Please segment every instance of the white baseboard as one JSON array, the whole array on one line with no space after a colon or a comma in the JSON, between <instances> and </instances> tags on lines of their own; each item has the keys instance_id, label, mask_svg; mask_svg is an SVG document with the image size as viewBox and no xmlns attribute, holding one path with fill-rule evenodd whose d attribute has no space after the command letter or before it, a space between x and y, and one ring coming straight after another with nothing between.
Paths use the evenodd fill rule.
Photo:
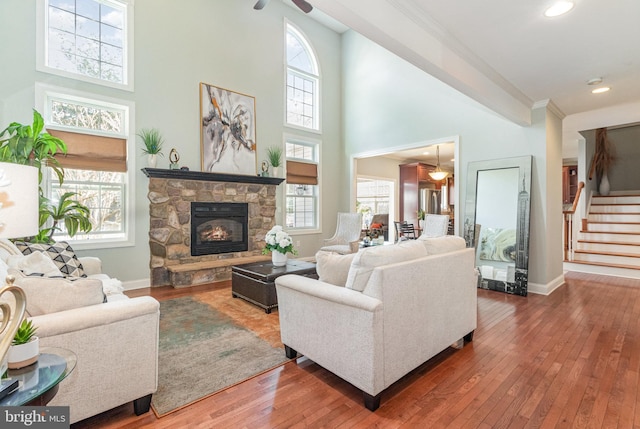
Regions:
<instances>
[{"instance_id":1,"label":"white baseboard","mask_svg":"<svg viewBox=\"0 0 640 429\"><path fill-rule=\"evenodd\" d=\"M558 288L564 284L564 274L562 274L545 285L529 282L528 285L528 292L538 294L545 295L549 295Z\"/></svg>"},{"instance_id":2,"label":"white baseboard","mask_svg":"<svg viewBox=\"0 0 640 429\"><path fill-rule=\"evenodd\" d=\"M150 287L150 280L151 279L148 278L144 279L128 281L124 281L123 280L122 285L125 291L130 290L140 289Z\"/></svg>"}]
</instances>

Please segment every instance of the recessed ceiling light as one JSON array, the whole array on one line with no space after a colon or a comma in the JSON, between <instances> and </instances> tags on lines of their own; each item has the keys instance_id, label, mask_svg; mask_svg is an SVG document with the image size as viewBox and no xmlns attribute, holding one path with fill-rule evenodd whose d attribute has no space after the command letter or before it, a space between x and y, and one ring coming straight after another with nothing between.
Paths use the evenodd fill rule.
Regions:
<instances>
[{"instance_id":1,"label":"recessed ceiling light","mask_svg":"<svg viewBox=\"0 0 640 429\"><path fill-rule=\"evenodd\" d=\"M427 151L426 151L422 153L424 154L422 155L428 155L431 153Z\"/></svg>"},{"instance_id":2,"label":"recessed ceiling light","mask_svg":"<svg viewBox=\"0 0 640 429\"><path fill-rule=\"evenodd\" d=\"M547 17L554 17L562 15L570 11L574 7L574 3L571 1L558 1L544 11L544 15Z\"/></svg>"},{"instance_id":3,"label":"recessed ceiling light","mask_svg":"<svg viewBox=\"0 0 640 429\"><path fill-rule=\"evenodd\" d=\"M451 162L454 162L455 160L455 158L453 158L452 157Z\"/></svg>"},{"instance_id":4,"label":"recessed ceiling light","mask_svg":"<svg viewBox=\"0 0 640 429\"><path fill-rule=\"evenodd\" d=\"M599 87L601 88L597 88L593 90L592 89L592 93L597 94L606 92L610 90L610 87Z\"/></svg>"},{"instance_id":5,"label":"recessed ceiling light","mask_svg":"<svg viewBox=\"0 0 640 429\"><path fill-rule=\"evenodd\" d=\"M603 79L600 77L596 77L598 78L593 78L587 81L587 84L590 85L597 85L601 83L602 83Z\"/></svg>"}]
</instances>

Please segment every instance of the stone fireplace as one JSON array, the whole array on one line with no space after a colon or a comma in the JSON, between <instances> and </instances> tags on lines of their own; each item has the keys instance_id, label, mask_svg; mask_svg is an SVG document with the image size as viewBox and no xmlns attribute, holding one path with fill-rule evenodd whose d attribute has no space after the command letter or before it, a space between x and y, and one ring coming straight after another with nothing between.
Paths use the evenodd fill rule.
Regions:
<instances>
[{"instance_id":1,"label":"stone fireplace","mask_svg":"<svg viewBox=\"0 0 640 429\"><path fill-rule=\"evenodd\" d=\"M181 287L227 280L231 279L231 266L266 258L261 256L266 232L275 225L276 197L276 187L285 179L146 168L142 171L149 177L150 225L149 235L151 282L152 287L170 285ZM196 223L196 235L199 225L202 236L200 250L193 252L194 238L191 223ZM240 227L242 212L246 213L244 224ZM209 251L217 246L215 253Z\"/></svg>"}]
</instances>

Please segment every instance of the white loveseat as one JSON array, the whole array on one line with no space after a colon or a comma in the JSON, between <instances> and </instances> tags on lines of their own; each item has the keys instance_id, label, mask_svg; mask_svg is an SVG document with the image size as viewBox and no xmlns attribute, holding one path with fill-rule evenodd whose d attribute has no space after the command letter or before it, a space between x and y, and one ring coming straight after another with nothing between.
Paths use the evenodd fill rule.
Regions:
<instances>
[{"instance_id":1,"label":"white loveseat","mask_svg":"<svg viewBox=\"0 0 640 429\"><path fill-rule=\"evenodd\" d=\"M0 239L0 275L3 279L6 271L16 276L15 284L23 288L27 298L27 311L37 330L41 347L56 347L68 349L77 355L77 364L72 373L59 384L59 391L49 404L55 406L69 406L71 423L90 417L133 400L135 414L148 412L152 394L157 390L159 314L159 301L147 296L129 299L123 292L119 282L101 273L101 260L91 257L77 258L83 266L84 272L88 277L72 281L64 278L27 276L14 268L20 268L28 274L35 265L43 272L48 263L41 256L22 258L19 250L9 241ZM56 273L46 272L50 276Z\"/></svg>"},{"instance_id":2,"label":"white loveseat","mask_svg":"<svg viewBox=\"0 0 640 429\"><path fill-rule=\"evenodd\" d=\"M276 279L281 336L288 358L294 358L298 352L362 390L366 407L373 411L379 407L381 393L394 382L462 338L468 341L472 339L477 320L477 296L473 249L467 249L462 238L450 236L435 238L422 238L392 245L367 248L353 255L337 255L320 252L316 255L319 280L295 275L285 275Z\"/></svg>"}]
</instances>

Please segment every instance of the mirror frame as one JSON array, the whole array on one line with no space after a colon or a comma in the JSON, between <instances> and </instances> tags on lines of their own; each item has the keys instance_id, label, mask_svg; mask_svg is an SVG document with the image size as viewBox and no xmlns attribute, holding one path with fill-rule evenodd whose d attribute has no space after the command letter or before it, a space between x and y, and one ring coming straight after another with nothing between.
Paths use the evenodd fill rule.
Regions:
<instances>
[{"instance_id":1,"label":"mirror frame","mask_svg":"<svg viewBox=\"0 0 640 429\"><path fill-rule=\"evenodd\" d=\"M482 279L478 284L479 288L494 290L527 297L530 223L531 182L532 164L532 156L517 157L484 161L469 162L468 166L467 185L464 213L463 234L468 247L476 247L475 239L477 179L479 171L515 168L519 168L519 187L516 226L516 251L515 274L514 282L490 279Z\"/></svg>"}]
</instances>

